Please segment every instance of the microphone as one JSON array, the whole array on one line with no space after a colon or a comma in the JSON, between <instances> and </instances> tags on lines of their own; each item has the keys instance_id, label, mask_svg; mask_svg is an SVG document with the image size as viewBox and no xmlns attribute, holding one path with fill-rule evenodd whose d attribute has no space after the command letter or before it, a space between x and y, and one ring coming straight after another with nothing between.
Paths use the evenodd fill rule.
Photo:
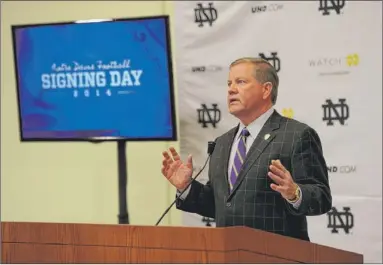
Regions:
<instances>
[{"instance_id":1,"label":"microphone","mask_svg":"<svg viewBox=\"0 0 383 265\"><path fill-rule=\"evenodd\" d=\"M176 198L172 203L165 211L159 219L155 225L155 226L159 226L158 225L169 211L174 204L176 203L177 199L181 197L183 193L187 190L192 183L202 172L206 166L208 161L212 154L214 150L216 144L215 141L210 141L208 142L208 146L207 153L208 151L208 156L201 170L197 173L195 177L192 178L190 182L186 187L179 195L178 197L176 194Z\"/></svg>"},{"instance_id":2,"label":"microphone","mask_svg":"<svg viewBox=\"0 0 383 265\"><path fill-rule=\"evenodd\" d=\"M209 156L211 156L215 148L216 142L214 141L209 141L208 144L208 148L207 153L208 151Z\"/></svg>"}]
</instances>

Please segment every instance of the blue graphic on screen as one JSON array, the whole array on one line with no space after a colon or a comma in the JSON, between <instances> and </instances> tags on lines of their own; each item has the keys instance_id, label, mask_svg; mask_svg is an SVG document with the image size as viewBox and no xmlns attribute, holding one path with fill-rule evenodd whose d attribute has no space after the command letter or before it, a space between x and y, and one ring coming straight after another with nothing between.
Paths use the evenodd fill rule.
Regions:
<instances>
[{"instance_id":1,"label":"blue graphic on screen","mask_svg":"<svg viewBox=\"0 0 383 265\"><path fill-rule=\"evenodd\" d=\"M114 21L98 23L80 23L18 28L15 33L15 47L17 54L19 101L23 138L50 138L55 139L101 137L106 136L130 138L171 138L173 134L170 69L168 69L168 45L166 35L167 27L163 17L143 20L126 21Z\"/></svg>"}]
</instances>

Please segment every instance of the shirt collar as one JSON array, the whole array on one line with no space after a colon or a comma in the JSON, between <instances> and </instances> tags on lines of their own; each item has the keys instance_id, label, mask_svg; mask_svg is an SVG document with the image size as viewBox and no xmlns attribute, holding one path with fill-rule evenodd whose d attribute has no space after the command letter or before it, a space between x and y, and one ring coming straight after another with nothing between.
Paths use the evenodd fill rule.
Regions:
<instances>
[{"instance_id":1,"label":"shirt collar","mask_svg":"<svg viewBox=\"0 0 383 265\"><path fill-rule=\"evenodd\" d=\"M247 128L250 133L250 136L254 138L256 137L260 130L274 111L274 108L272 107L264 113L259 117L253 121L247 126L246 126L241 122L240 121L239 127L236 138L237 139L240 137L242 129L245 127Z\"/></svg>"}]
</instances>

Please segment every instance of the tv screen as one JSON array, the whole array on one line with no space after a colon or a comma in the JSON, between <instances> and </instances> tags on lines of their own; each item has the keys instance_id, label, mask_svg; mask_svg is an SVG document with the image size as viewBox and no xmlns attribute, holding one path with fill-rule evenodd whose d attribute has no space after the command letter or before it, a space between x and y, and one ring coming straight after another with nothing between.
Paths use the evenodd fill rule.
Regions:
<instances>
[{"instance_id":1,"label":"tv screen","mask_svg":"<svg viewBox=\"0 0 383 265\"><path fill-rule=\"evenodd\" d=\"M29 141L48 140L52 141L107 140L176 140L176 127L173 88L172 64L169 31L169 21L168 16L89 21L77 21L65 23L22 25L12 26L20 126L21 141Z\"/></svg>"}]
</instances>

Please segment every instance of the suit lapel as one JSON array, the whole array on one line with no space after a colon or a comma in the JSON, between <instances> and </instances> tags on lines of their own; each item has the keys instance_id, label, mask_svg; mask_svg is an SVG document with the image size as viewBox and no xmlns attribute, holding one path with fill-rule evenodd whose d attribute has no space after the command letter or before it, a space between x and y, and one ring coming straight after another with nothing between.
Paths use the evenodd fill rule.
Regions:
<instances>
[{"instance_id":1,"label":"suit lapel","mask_svg":"<svg viewBox=\"0 0 383 265\"><path fill-rule=\"evenodd\" d=\"M238 125L232 129L227 133L226 140L227 144L223 146L223 156L225 160L224 163L224 177L226 184L226 189L225 191L227 196L229 194L230 190L229 191L228 173L229 157L230 159L231 150L234 140L234 139L239 127L239 125Z\"/></svg>"},{"instance_id":2,"label":"suit lapel","mask_svg":"<svg viewBox=\"0 0 383 265\"><path fill-rule=\"evenodd\" d=\"M274 138L276 135L275 129L276 131L280 125L280 120L281 116L275 111L266 122L257 136L249 150L235 184L232 191L227 198L227 200L230 200L235 192L238 188L241 183L244 179L247 173L265 149ZM227 180L227 175L226 178Z\"/></svg>"}]
</instances>

